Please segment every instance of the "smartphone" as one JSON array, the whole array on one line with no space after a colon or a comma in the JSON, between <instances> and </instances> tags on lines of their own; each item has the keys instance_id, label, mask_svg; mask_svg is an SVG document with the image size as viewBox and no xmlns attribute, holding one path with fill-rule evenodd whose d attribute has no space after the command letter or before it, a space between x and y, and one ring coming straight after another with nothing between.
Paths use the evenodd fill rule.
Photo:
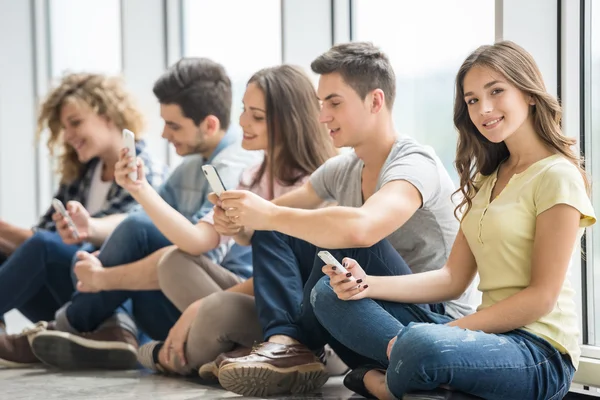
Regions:
<instances>
[{"instance_id":1,"label":"smartphone","mask_svg":"<svg viewBox=\"0 0 600 400\"><path fill-rule=\"evenodd\" d=\"M202 169L212 189L215 194L220 197L220 196L226 189L215 167L211 165L203 165Z\"/></svg>"},{"instance_id":2,"label":"smartphone","mask_svg":"<svg viewBox=\"0 0 600 400\"><path fill-rule=\"evenodd\" d=\"M348 272L344 266L334 257L327 251L320 251L318 254L319 258L328 265L331 265L336 267L335 272L338 274L342 274L346 275ZM350 280L354 280L356 279L352 276L348 279Z\"/></svg>"},{"instance_id":3,"label":"smartphone","mask_svg":"<svg viewBox=\"0 0 600 400\"><path fill-rule=\"evenodd\" d=\"M124 147L128 148L128 156L132 156L135 160L128 166L133 167L137 166L136 165L136 161L135 136L133 132L127 129L123 129L122 134ZM137 181L138 175L136 170L128 174L129 178L133 181Z\"/></svg>"},{"instance_id":4,"label":"smartphone","mask_svg":"<svg viewBox=\"0 0 600 400\"><path fill-rule=\"evenodd\" d=\"M69 226L69 227L73 229L73 232L76 239L80 239L80 236L76 227L73 221L69 215L68 214L63 204L59 199L55 198L52 201L53 208L58 212L66 219Z\"/></svg>"}]
</instances>

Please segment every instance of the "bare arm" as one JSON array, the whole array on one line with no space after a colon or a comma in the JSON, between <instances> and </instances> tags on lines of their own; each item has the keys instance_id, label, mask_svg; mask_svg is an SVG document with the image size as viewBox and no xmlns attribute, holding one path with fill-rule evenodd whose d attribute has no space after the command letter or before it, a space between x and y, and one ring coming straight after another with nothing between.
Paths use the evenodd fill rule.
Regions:
<instances>
[{"instance_id":1,"label":"bare arm","mask_svg":"<svg viewBox=\"0 0 600 400\"><path fill-rule=\"evenodd\" d=\"M148 182L145 177L142 160L137 157L135 167L129 165L135 158L127 156L127 150L123 149L119 160L115 166L115 179L117 183L128 191L131 195L143 208L154 224L161 232L167 238L182 251L192 255L198 255L203 254L217 247L220 239L218 233L211 225L200 222L196 226L165 201ZM128 174L137 170L138 178L137 182L129 179Z\"/></svg>"},{"instance_id":2,"label":"bare arm","mask_svg":"<svg viewBox=\"0 0 600 400\"><path fill-rule=\"evenodd\" d=\"M309 180L304 185L281 196L273 200L272 203L282 207L286 207L300 209L315 209L320 207L325 201L318 195Z\"/></svg>"},{"instance_id":3,"label":"bare arm","mask_svg":"<svg viewBox=\"0 0 600 400\"><path fill-rule=\"evenodd\" d=\"M316 209L325 203L318 195L308 180L305 184L300 187L272 200L272 203L279 206L302 209ZM247 246L251 244L251 239L254 233L254 229L247 227L242 227L238 234L234 235L233 237L236 243L243 246ZM223 219L226 218L222 209L215 210L215 214L220 213L219 217Z\"/></svg>"},{"instance_id":4,"label":"bare arm","mask_svg":"<svg viewBox=\"0 0 600 400\"><path fill-rule=\"evenodd\" d=\"M3 240L3 244L11 249L11 252L32 236L33 236L33 231L30 229L24 229L17 226L4 221L0 221L0 238Z\"/></svg>"},{"instance_id":5,"label":"bare arm","mask_svg":"<svg viewBox=\"0 0 600 400\"><path fill-rule=\"evenodd\" d=\"M3 254L7 256L11 254L15 249L15 248L12 243L9 242L0 237L0 254Z\"/></svg>"},{"instance_id":6,"label":"bare arm","mask_svg":"<svg viewBox=\"0 0 600 400\"><path fill-rule=\"evenodd\" d=\"M532 261L531 281L528 287L496 304L476 313L452 322L451 325L458 326L465 329L480 330L490 333L503 333L525 326L536 321L553 310L565 279L569 264L578 234L579 225L581 214L577 209L565 204L558 204L537 216Z\"/></svg>"},{"instance_id":7,"label":"bare arm","mask_svg":"<svg viewBox=\"0 0 600 400\"><path fill-rule=\"evenodd\" d=\"M369 291L367 296L373 299L414 304L422 304L442 302L458 298L465 291L476 275L477 267L474 257L463 233L459 230L446 265L442 269L421 273L402 276L388 276L384 277L368 276Z\"/></svg>"},{"instance_id":8,"label":"bare arm","mask_svg":"<svg viewBox=\"0 0 600 400\"><path fill-rule=\"evenodd\" d=\"M140 260L131 263L113 267L105 268L101 271L100 286L102 290L129 290L133 291L152 290L160 290L157 272L157 265L163 255L174 248L176 246L169 246L159 250Z\"/></svg>"},{"instance_id":9,"label":"bare arm","mask_svg":"<svg viewBox=\"0 0 600 400\"><path fill-rule=\"evenodd\" d=\"M141 204L145 211L160 231L174 244L182 251L192 255L201 255L215 248L219 245L219 235L212 225L203 222L199 222L195 225L192 223L166 202L159 195L149 184L145 183L139 191L133 194L134 198Z\"/></svg>"},{"instance_id":10,"label":"bare arm","mask_svg":"<svg viewBox=\"0 0 600 400\"><path fill-rule=\"evenodd\" d=\"M335 206L314 210L305 210L278 206L271 221L271 229L308 241L320 247L327 248L369 247L383 239L399 228L421 207L422 201L420 193L413 185L406 181L400 180L390 182L385 185L368 199L361 208Z\"/></svg>"}]
</instances>

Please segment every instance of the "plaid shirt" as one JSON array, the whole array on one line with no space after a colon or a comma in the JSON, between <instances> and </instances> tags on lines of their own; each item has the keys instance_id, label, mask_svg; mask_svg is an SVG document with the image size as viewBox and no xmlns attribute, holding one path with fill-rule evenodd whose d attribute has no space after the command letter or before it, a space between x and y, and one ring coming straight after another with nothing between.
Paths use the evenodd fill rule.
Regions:
<instances>
[{"instance_id":1,"label":"plaid shirt","mask_svg":"<svg viewBox=\"0 0 600 400\"><path fill-rule=\"evenodd\" d=\"M95 169L100 160L97 157L86 164L85 168L82 173L81 177L70 184L60 184L57 192L54 197L60 200L65 204L69 201L77 201L85 205L90 189ZM96 218L103 217L114 214L126 213L132 210L138 204L131 195L114 181L113 181L106 198L104 209L91 216ZM145 167L145 174L148 181L153 187L159 187L163 182L167 174L167 168L161 163L154 162L151 158L146 148L145 142L141 140L136 142L136 154L143 160ZM52 216L55 211L51 205L46 213L42 216L35 228L54 231L55 225Z\"/></svg>"}]
</instances>

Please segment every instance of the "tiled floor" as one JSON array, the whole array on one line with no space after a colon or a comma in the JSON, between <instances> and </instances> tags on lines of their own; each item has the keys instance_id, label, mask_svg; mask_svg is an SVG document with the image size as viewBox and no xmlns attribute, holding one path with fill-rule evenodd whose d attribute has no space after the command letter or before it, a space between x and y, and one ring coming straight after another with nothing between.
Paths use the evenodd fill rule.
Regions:
<instances>
[{"instance_id":1,"label":"tiled floor","mask_svg":"<svg viewBox=\"0 0 600 400\"><path fill-rule=\"evenodd\" d=\"M7 370L0 370L0 380L2 389L0 393L0 399L22 400L39 399L57 399L74 400L107 399L123 400L136 399L185 400L232 398L243 399L243 397L225 391L218 386L204 385L192 380L177 379L160 376L143 371L115 372L49 372L45 369ZM288 396L284 399L348 399L353 398L351 392L344 388L341 382L341 378L333 378L317 393L304 396Z\"/></svg>"},{"instance_id":2,"label":"tiled floor","mask_svg":"<svg viewBox=\"0 0 600 400\"><path fill-rule=\"evenodd\" d=\"M175 400L234 398L240 399L244 397L225 391L217 385L204 385L199 381L171 378L155 375L147 371L109 372L60 372L39 368L34 369L0 369L0 400L61 399L68 400L113 399L123 400L138 399ZM351 399L353 394L342 385L342 378L332 378L319 392L305 396L287 396L286 399ZM11 312L5 315L9 333L18 333L30 323L17 312Z\"/></svg>"},{"instance_id":3,"label":"tiled floor","mask_svg":"<svg viewBox=\"0 0 600 400\"><path fill-rule=\"evenodd\" d=\"M107 372L61 372L40 367L33 369L0 369L0 400L39 400L46 399L79 400L108 399L120 400L141 399L164 400L187 400L232 398L241 399L245 398L223 390L217 385L206 385L197 380L171 378L153 374L147 371ZM363 399L344 388L341 377L331 378L320 391L309 395L277 397L283 399ZM465 400L473 398L457 393L446 392L442 394L413 395L405 396L405 399L416 400ZM5 315L10 334L19 332L30 323L17 312L11 312ZM566 398L579 399L575 394Z\"/></svg>"}]
</instances>

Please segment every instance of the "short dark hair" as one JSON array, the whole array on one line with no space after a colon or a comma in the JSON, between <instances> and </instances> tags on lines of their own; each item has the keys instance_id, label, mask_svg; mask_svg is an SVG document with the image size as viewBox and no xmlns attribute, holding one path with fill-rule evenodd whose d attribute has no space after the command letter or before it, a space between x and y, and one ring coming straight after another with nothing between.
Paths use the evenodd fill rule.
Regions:
<instances>
[{"instance_id":1,"label":"short dark hair","mask_svg":"<svg viewBox=\"0 0 600 400\"><path fill-rule=\"evenodd\" d=\"M314 60L311 64L311 68L314 73L322 75L336 72L340 74L346 83L355 90L363 100L369 92L376 89L381 89L384 93L388 108L391 110L394 102L396 89L396 80L394 71L386 54L369 42L350 42L336 45Z\"/></svg>"},{"instance_id":2,"label":"short dark hair","mask_svg":"<svg viewBox=\"0 0 600 400\"><path fill-rule=\"evenodd\" d=\"M213 115L219 119L222 129L227 130L230 124L232 101L232 87L230 79L222 65L206 58L182 58L165 72L154 84L153 91L158 100L162 104L176 104L180 106L184 117L192 119L197 126L209 115Z\"/></svg>"}]
</instances>

